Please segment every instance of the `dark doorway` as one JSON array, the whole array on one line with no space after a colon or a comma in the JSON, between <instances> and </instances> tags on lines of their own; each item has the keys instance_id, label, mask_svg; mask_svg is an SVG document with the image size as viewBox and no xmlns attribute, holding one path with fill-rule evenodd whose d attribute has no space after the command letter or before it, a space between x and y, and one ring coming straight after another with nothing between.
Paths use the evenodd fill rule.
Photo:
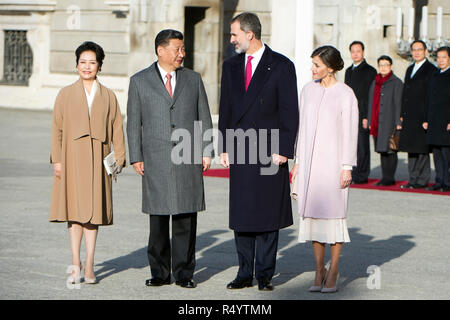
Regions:
<instances>
[{"instance_id":1,"label":"dark doorway","mask_svg":"<svg viewBox=\"0 0 450 320\"><path fill-rule=\"evenodd\" d=\"M195 25L201 21L205 18L205 12L209 7L185 7L185 18L184 35L185 43L186 57L184 61L184 66L190 69L194 69L195 57L194 53L196 48L195 47Z\"/></svg>"}]
</instances>

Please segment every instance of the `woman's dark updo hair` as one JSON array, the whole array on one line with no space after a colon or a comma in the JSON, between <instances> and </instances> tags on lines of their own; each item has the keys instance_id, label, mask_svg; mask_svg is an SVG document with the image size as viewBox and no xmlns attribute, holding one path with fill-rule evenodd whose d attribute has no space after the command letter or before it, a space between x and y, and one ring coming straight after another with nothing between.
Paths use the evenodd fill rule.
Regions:
<instances>
[{"instance_id":1,"label":"woman's dark updo hair","mask_svg":"<svg viewBox=\"0 0 450 320\"><path fill-rule=\"evenodd\" d=\"M87 41L83 43L76 49L75 53L76 55L76 65L78 65L79 60L82 53L86 51L93 51L96 55L96 59L98 63L99 66L98 71L100 71L102 66L105 55L103 48L99 45L95 43L90 41Z\"/></svg>"},{"instance_id":2,"label":"woman's dark updo hair","mask_svg":"<svg viewBox=\"0 0 450 320\"><path fill-rule=\"evenodd\" d=\"M333 46L325 45L327 46L322 46L314 50L311 56L311 58L317 57L318 55L327 67L332 69L335 72L342 70L344 67L344 62L339 51L334 47Z\"/></svg>"}]
</instances>

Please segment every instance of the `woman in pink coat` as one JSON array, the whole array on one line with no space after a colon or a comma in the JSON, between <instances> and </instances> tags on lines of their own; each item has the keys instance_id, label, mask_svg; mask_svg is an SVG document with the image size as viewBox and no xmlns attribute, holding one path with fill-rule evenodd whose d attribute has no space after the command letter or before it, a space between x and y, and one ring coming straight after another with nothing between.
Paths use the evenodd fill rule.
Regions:
<instances>
[{"instance_id":1,"label":"woman in pink coat","mask_svg":"<svg viewBox=\"0 0 450 320\"><path fill-rule=\"evenodd\" d=\"M298 193L298 207L300 215L299 242L312 241L316 265L315 283L309 290L313 292L337 292L338 272L338 262L343 242L350 242L347 228L346 219L348 196L348 188L352 179L351 174L352 166L356 165L358 125L358 109L357 100L351 88L335 79L335 73L343 69L344 63L338 50L331 46L323 46L315 50L312 55L312 71L314 81L305 85L301 93L300 102L300 120L296 156L296 162L291 172L293 177L297 176ZM324 264L325 247L328 242L331 248L331 261L330 268L326 270Z\"/></svg>"}]
</instances>

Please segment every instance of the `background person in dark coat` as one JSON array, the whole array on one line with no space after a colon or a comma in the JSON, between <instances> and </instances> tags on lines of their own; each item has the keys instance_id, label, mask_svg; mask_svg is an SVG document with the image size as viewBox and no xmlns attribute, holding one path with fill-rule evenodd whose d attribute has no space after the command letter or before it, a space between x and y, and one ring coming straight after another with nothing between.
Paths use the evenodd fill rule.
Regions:
<instances>
[{"instance_id":1,"label":"background person in dark coat","mask_svg":"<svg viewBox=\"0 0 450 320\"><path fill-rule=\"evenodd\" d=\"M234 139L231 143L225 141L219 162L225 167L230 167L229 227L234 230L239 264L239 270L236 278L227 285L227 289L238 289L251 286L255 268L255 275L258 281L259 290L274 290L271 282L275 269L279 230L293 224L290 194L288 158L294 158L294 148L298 127L298 99L295 66L289 59L273 51L261 41L261 25L258 17L254 14L246 12L239 15L231 21L231 41L240 54L223 62L219 116L219 129L225 139L227 130L234 131L239 129L261 133L261 129L279 130L279 141L267 140L262 147L267 147L266 152L273 164L264 165L259 156L255 164L249 163L249 140L240 143L245 145L245 163L241 164L236 163L241 148L237 149L238 142ZM278 166L275 175L262 175L261 170L274 164ZM279 151L272 150L272 146L279 142Z\"/></svg>"},{"instance_id":2,"label":"background person in dark coat","mask_svg":"<svg viewBox=\"0 0 450 320\"><path fill-rule=\"evenodd\" d=\"M429 82L432 76L438 69L426 59L427 48L424 42L420 40L416 40L411 45L411 51L415 63L408 67L405 76L403 93L401 117L402 121L402 129L400 135L399 147L400 151L408 152L408 161L409 181L406 185L402 185L401 188L421 188L426 187L430 179L431 173L429 151L429 147L426 141L426 132L421 125L425 120L425 104L427 100L427 93Z\"/></svg>"},{"instance_id":3,"label":"background person in dark coat","mask_svg":"<svg viewBox=\"0 0 450 320\"><path fill-rule=\"evenodd\" d=\"M386 186L395 184L395 173L398 161L397 152L389 149L389 139L395 129L400 129L401 120L400 122L401 101L403 85L401 80L392 73L392 59L388 56L382 56L378 58L378 67L380 72L372 83L369 92L369 100L368 98L369 108L368 113L370 128L370 134L374 137L375 151L380 153L381 160L382 178L376 185Z\"/></svg>"},{"instance_id":4,"label":"background person in dark coat","mask_svg":"<svg viewBox=\"0 0 450 320\"><path fill-rule=\"evenodd\" d=\"M357 152L357 166L353 168L352 175L353 183L359 184L363 183L367 183L370 172L370 147L368 123L368 100L369 88L377 73L376 69L369 65L364 58L364 44L358 40L351 43L349 48L353 62L352 66L346 69L345 76L345 83L352 88L358 101L359 117L358 143Z\"/></svg>"},{"instance_id":5,"label":"background person in dark coat","mask_svg":"<svg viewBox=\"0 0 450 320\"><path fill-rule=\"evenodd\" d=\"M450 191L449 167L450 155L450 47L442 47L437 50L437 61L440 71L434 74L430 82L428 102L426 105L426 121L423 125L424 129L427 130L427 142L432 148L436 174L435 180L435 184L426 190Z\"/></svg>"}]
</instances>

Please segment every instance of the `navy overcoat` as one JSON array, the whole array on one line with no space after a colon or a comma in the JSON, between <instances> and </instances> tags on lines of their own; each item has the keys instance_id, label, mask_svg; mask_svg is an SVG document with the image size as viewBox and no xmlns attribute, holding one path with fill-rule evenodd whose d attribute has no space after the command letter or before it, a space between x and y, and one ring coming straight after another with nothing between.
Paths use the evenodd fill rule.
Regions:
<instances>
[{"instance_id":1,"label":"navy overcoat","mask_svg":"<svg viewBox=\"0 0 450 320\"><path fill-rule=\"evenodd\" d=\"M280 165L275 174L262 173L261 169L268 169L272 164L266 160L274 153L280 154L290 159L294 158L294 150L299 120L298 99L296 73L294 63L284 56L273 51L267 46L253 75L247 91L245 91L244 78L245 52L223 62L219 116L219 129L223 137L223 144L218 144L229 154L231 163L230 169L229 227L238 232L267 232L282 229L293 224L289 179L289 168L287 163ZM234 138L227 142L227 131L235 134ZM245 139L238 138L240 129L247 134ZM260 140L265 135L267 140ZM255 150L258 155L255 161Z\"/></svg>"}]
</instances>

